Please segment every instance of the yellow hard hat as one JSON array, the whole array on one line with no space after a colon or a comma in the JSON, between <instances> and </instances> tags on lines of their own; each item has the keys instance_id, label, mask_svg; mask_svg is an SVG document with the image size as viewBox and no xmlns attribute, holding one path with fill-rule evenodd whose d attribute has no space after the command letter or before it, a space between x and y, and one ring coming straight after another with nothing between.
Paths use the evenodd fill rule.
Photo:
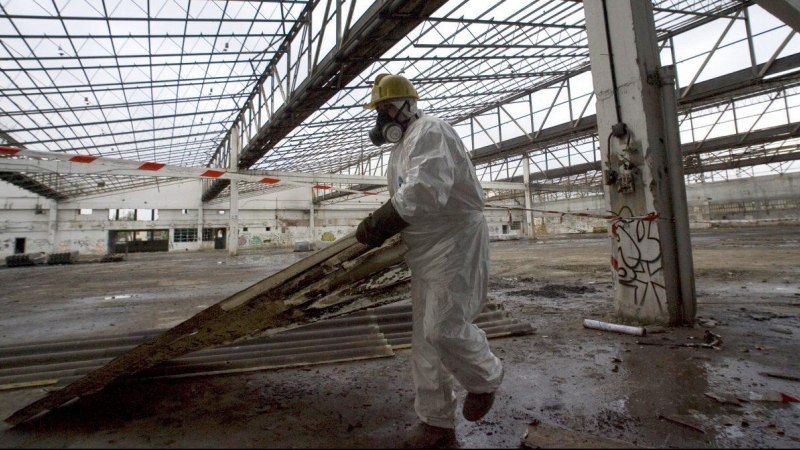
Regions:
<instances>
[{"instance_id":1,"label":"yellow hard hat","mask_svg":"<svg viewBox=\"0 0 800 450\"><path fill-rule=\"evenodd\" d=\"M399 75L384 74L380 74L376 76L372 90L370 102L363 107L366 109L374 110L377 103L385 100L389 100L405 98L412 98L417 101L419 97L414 87L409 80L404 77Z\"/></svg>"}]
</instances>

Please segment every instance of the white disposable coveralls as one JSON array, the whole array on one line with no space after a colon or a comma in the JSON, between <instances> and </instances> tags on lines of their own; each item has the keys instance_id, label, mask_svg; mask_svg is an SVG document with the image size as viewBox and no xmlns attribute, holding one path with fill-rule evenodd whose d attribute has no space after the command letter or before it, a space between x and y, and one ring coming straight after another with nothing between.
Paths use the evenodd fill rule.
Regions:
<instances>
[{"instance_id":1,"label":"white disposable coveralls","mask_svg":"<svg viewBox=\"0 0 800 450\"><path fill-rule=\"evenodd\" d=\"M491 352L484 332L473 323L485 305L488 280L488 229L483 212L483 192L472 164L459 137L450 125L439 119L419 112L420 117L409 126L402 139L392 150L387 174L394 207L409 226L402 231L402 238L408 249L406 260L412 274L411 286L413 307L412 362L416 392L415 409L421 420L430 425L453 429L455 425L456 398L453 389L453 377L468 391L474 393L493 393L499 386L503 377L502 363Z\"/></svg>"}]
</instances>

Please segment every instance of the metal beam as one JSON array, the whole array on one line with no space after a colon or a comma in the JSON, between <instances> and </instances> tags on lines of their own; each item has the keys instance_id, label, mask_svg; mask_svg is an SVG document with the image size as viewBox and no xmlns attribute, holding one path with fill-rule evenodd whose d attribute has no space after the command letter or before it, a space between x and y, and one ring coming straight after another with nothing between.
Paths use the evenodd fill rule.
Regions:
<instances>
[{"instance_id":1,"label":"metal beam","mask_svg":"<svg viewBox=\"0 0 800 450\"><path fill-rule=\"evenodd\" d=\"M20 159L0 158L0 169L4 175L0 178L44 197L63 201L67 197L21 173L23 172L74 175L150 176L190 179L197 179L204 169L165 166L156 172L148 172L137 169L133 161L126 161L126 166L118 166L109 158L101 158L90 164L68 162L51 159ZM257 183L267 177L291 183L352 185L345 191L331 192L319 197L316 202L320 203L350 195L365 195L357 191L369 191L386 186L386 179L382 176L254 170L241 170L237 177L241 181ZM789 124L709 139L702 142L684 143L681 148L684 156L770 143L800 137L800 121ZM600 162L589 162L530 173L531 186L535 191L582 190L579 186L566 186L534 183L538 181L563 178L600 170ZM523 176L519 175L502 182L482 182L483 189L508 190L524 190ZM562 130L563 124L543 131L541 141L545 140L548 136L561 139L553 130ZM721 170L707 165L700 170L693 167L686 167L686 173ZM596 118L591 116L584 119L591 130L595 125ZM49 154L52 158L70 158L75 155ZM505 150L509 150L511 139L502 143ZM49 152L36 152L46 156Z\"/></svg>"},{"instance_id":2,"label":"metal beam","mask_svg":"<svg viewBox=\"0 0 800 450\"><path fill-rule=\"evenodd\" d=\"M346 192L331 192L315 197L312 203L315 204L320 204L329 203L336 200L343 201L347 199L347 197L354 197L358 195ZM386 189L388 185L385 177L374 177L377 178L382 178L381 184L359 184L351 186L354 190L375 191Z\"/></svg>"},{"instance_id":3,"label":"metal beam","mask_svg":"<svg viewBox=\"0 0 800 450\"><path fill-rule=\"evenodd\" d=\"M23 174L16 171L0 171L0 180L4 181L28 191L46 198L56 201L65 200L67 197L48 186L41 183ZM5 141L6 144L15 147L21 147L21 144L5 132L0 129L0 140ZM1 164L5 159L0 159Z\"/></svg>"},{"instance_id":4,"label":"metal beam","mask_svg":"<svg viewBox=\"0 0 800 450\"><path fill-rule=\"evenodd\" d=\"M796 31L800 31L800 0L755 0L758 5Z\"/></svg>"},{"instance_id":5,"label":"metal beam","mask_svg":"<svg viewBox=\"0 0 800 450\"><path fill-rule=\"evenodd\" d=\"M684 174L691 174L711 172L716 171L737 169L761 165L800 160L800 151L782 154L758 156L734 159L727 161L712 164L702 163L692 167L685 167Z\"/></svg>"},{"instance_id":6,"label":"metal beam","mask_svg":"<svg viewBox=\"0 0 800 450\"><path fill-rule=\"evenodd\" d=\"M305 185L322 189L341 189L327 185L333 184L354 185L341 192L345 195L353 193L365 195L363 191L368 191L367 187L383 187L387 185L386 177L348 174L315 174L295 172L252 170L234 171L184 167L134 161L46 152L30 152L37 158L0 158L0 170L12 172L16 175L23 173L43 173L73 175L102 175L192 179L223 178L236 181L273 185L279 183L291 184L299 187ZM483 189L524 190L523 184L512 182L482 182ZM49 157L59 159L39 159Z\"/></svg>"},{"instance_id":7,"label":"metal beam","mask_svg":"<svg viewBox=\"0 0 800 450\"><path fill-rule=\"evenodd\" d=\"M341 87L349 83L447 1L444 0L394 0L374 3L352 27L341 41L339 47L335 46L331 51L288 97L285 102L262 127L244 149L239 160L239 169L247 169L253 165L297 126L335 95ZM202 200L208 201L216 197L229 184L224 179L214 182L204 194Z\"/></svg>"},{"instance_id":8,"label":"metal beam","mask_svg":"<svg viewBox=\"0 0 800 450\"><path fill-rule=\"evenodd\" d=\"M681 147L683 156L707 153L730 149L742 148L795 138L800 138L800 121L789 124L763 129L748 133L742 133L710 139L702 143L696 142L682 144ZM586 163L540 172L531 173L532 188L536 189L537 184L533 181L556 179L601 170L601 162ZM721 170L704 164L700 169L690 166L685 166L685 173L695 173ZM522 175L507 179L507 181L513 183L522 182ZM737 167L732 164L732 168Z\"/></svg>"},{"instance_id":9,"label":"metal beam","mask_svg":"<svg viewBox=\"0 0 800 450\"><path fill-rule=\"evenodd\" d=\"M800 82L800 52L776 60L764 76L793 70L792 72L768 81L758 78L752 78L752 68L745 69L695 84L690 95L679 99L679 110L684 111L724 100L729 101L731 97L737 97L762 93L768 89L774 89L792 82ZM531 139L525 135L475 149L471 152L473 164L477 165L518 156L529 151L548 147L571 140L596 134L597 122L596 114L583 118L576 128L570 123L565 123L541 130L538 137ZM759 135L766 138L768 133L755 131ZM765 65L758 65L759 70Z\"/></svg>"},{"instance_id":10,"label":"metal beam","mask_svg":"<svg viewBox=\"0 0 800 450\"><path fill-rule=\"evenodd\" d=\"M794 122L794 123L767 128L749 132L740 133L707 140L703 142L697 142L687 143L682 145L682 152L684 156L701 153L707 153L722 150L740 148L785 140L800 137L800 122Z\"/></svg>"},{"instance_id":11,"label":"metal beam","mask_svg":"<svg viewBox=\"0 0 800 450\"><path fill-rule=\"evenodd\" d=\"M556 183L531 183L531 189L538 192L561 192L565 191L591 193L602 193L602 187L595 185L585 185L569 184L571 185Z\"/></svg>"},{"instance_id":12,"label":"metal beam","mask_svg":"<svg viewBox=\"0 0 800 450\"><path fill-rule=\"evenodd\" d=\"M0 174L0 180L4 181L33 193L49 199L59 201L68 199L67 197L51 188L21 173L6 171L2 171Z\"/></svg>"}]
</instances>

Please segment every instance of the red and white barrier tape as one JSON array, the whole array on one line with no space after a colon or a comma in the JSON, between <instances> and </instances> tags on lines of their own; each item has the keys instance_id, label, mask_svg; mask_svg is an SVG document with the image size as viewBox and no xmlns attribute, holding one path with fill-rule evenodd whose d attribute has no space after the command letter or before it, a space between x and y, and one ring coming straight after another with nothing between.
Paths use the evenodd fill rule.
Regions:
<instances>
[{"instance_id":1,"label":"red and white barrier tape","mask_svg":"<svg viewBox=\"0 0 800 450\"><path fill-rule=\"evenodd\" d=\"M644 216L632 217L624 217L616 215L603 215L584 213L579 213L549 210L533 209L515 206L497 205L487 204L486 207L501 208L511 210L518 210L554 214L575 216L617 221L626 220L632 220L653 221L658 218L658 214L654 213L650 213Z\"/></svg>"},{"instance_id":2,"label":"red and white barrier tape","mask_svg":"<svg viewBox=\"0 0 800 450\"><path fill-rule=\"evenodd\" d=\"M149 172L148 175L152 175L152 171L162 173L166 177L218 179L226 179L273 185L281 183L292 186L305 187L311 187L322 190L333 190L366 195L377 195L378 193L370 191L362 191L335 187L324 184L317 184L294 181L275 177L244 174L218 169L200 168L177 166L151 162L132 161L96 156L59 153L37 151L21 148L0 146L0 155L13 156L22 156L30 158L61 161L80 164L96 164L121 169Z\"/></svg>"}]
</instances>

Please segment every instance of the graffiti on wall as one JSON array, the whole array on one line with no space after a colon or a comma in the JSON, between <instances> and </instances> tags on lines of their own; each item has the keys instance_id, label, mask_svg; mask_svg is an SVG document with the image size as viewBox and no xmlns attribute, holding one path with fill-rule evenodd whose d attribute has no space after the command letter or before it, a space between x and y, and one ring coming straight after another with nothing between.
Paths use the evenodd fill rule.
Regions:
<instances>
[{"instance_id":1,"label":"graffiti on wall","mask_svg":"<svg viewBox=\"0 0 800 450\"><path fill-rule=\"evenodd\" d=\"M666 291L663 278L663 265L661 246L655 215L651 214L643 218L619 218L612 223L611 229L613 248L611 259L611 264L615 274L614 279L615 287L619 286L633 291L634 304L638 307L654 308L661 314L666 314ZM633 216L629 207L625 207L616 215L622 217L624 211L628 217Z\"/></svg>"},{"instance_id":2,"label":"graffiti on wall","mask_svg":"<svg viewBox=\"0 0 800 450\"><path fill-rule=\"evenodd\" d=\"M77 251L86 254L104 254L108 251L106 238L97 238L81 237L83 238L60 240L57 246L59 251Z\"/></svg>"},{"instance_id":3,"label":"graffiti on wall","mask_svg":"<svg viewBox=\"0 0 800 450\"><path fill-rule=\"evenodd\" d=\"M40 239L33 239L30 243L31 249L36 249L32 251L39 251L50 252L50 241L47 239L38 238Z\"/></svg>"},{"instance_id":4,"label":"graffiti on wall","mask_svg":"<svg viewBox=\"0 0 800 450\"><path fill-rule=\"evenodd\" d=\"M336 238L332 232L328 231L327 231L323 233L321 237L321 241L330 242L337 240L336 239Z\"/></svg>"},{"instance_id":5,"label":"graffiti on wall","mask_svg":"<svg viewBox=\"0 0 800 450\"><path fill-rule=\"evenodd\" d=\"M288 239L282 235L278 234L261 235L257 235L247 232L239 234L238 243L238 247L259 246L274 245L272 246L286 245L290 244Z\"/></svg>"}]
</instances>

